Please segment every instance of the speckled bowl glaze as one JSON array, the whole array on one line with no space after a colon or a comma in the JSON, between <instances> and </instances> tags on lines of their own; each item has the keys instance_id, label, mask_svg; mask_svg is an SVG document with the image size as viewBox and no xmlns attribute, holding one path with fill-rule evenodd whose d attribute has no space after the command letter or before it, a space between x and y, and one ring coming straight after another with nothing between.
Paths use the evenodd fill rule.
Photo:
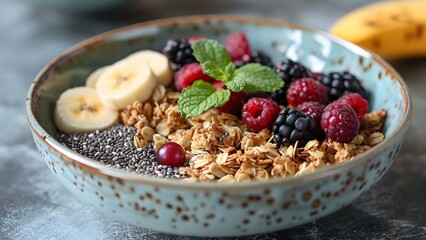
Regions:
<instances>
[{"instance_id":1,"label":"speckled bowl glaze","mask_svg":"<svg viewBox=\"0 0 426 240\"><path fill-rule=\"evenodd\" d=\"M277 20L250 17L228 16L194 16L151 21L134 25L100 35L78 44L47 65L39 74L31 85L26 103L28 121L37 147L47 165L67 189L83 201L114 217L149 229L176 234L198 236L233 236L263 233L285 229L313 221L346 206L376 183L391 166L403 142L412 114L411 98L406 85L394 69L378 57L356 46L318 31L310 30ZM185 37L203 35L222 41L233 31L244 31L248 36L254 50L263 50L272 56L276 63L286 57L305 63L314 71L347 70L359 77L370 94L371 110L386 108L389 115L384 126L385 140L371 150L346 163L324 168L306 175L255 182L229 184L223 183L198 183L167 179L161 179L133 174L107 167L72 151L59 143L54 137L57 133L53 122L52 111L60 93L69 88L84 84L85 79L94 69L114 62L137 50L146 49L160 50L168 38Z\"/></svg>"}]
</instances>

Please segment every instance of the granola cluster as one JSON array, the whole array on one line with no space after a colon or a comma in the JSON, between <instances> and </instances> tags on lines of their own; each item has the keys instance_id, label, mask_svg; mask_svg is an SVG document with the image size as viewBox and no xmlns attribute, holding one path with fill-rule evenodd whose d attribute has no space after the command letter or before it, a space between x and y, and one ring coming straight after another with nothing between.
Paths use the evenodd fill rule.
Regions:
<instances>
[{"instance_id":1,"label":"granola cluster","mask_svg":"<svg viewBox=\"0 0 426 240\"><path fill-rule=\"evenodd\" d=\"M134 145L138 148L148 145L153 140L155 150L165 143L172 141L180 144L187 151L188 166L180 168L181 174L189 176L184 180L197 181L239 182L254 180L266 180L270 178L291 176L295 176L311 172L321 167L347 161L383 141L384 136L381 131L386 115L386 110L376 111L366 114L364 118L364 125L358 134L350 144L344 144L327 139L323 141L314 140L310 141L303 147L297 147L297 143L288 147L284 146L279 147L272 141L272 134L267 128L258 133L249 132L243 122L234 115L224 113L219 114L212 109L197 117L185 119L177 112L177 102L179 93L159 85L152 96L152 101L143 103L136 102L129 106L121 112L121 120L124 124L134 126L137 130L134 140Z\"/></svg>"}]
</instances>

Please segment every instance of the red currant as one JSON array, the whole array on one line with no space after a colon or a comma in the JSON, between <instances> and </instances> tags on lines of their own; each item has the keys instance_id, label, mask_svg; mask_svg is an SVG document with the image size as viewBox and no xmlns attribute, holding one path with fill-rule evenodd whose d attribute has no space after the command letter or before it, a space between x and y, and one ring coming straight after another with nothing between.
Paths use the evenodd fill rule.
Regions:
<instances>
[{"instance_id":1,"label":"red currant","mask_svg":"<svg viewBox=\"0 0 426 240\"><path fill-rule=\"evenodd\" d=\"M163 144L158 150L156 156L157 162L162 165L165 165L173 167L177 167L182 166L185 162L186 158L185 151L179 144L172 142L168 142L170 143Z\"/></svg>"}]
</instances>

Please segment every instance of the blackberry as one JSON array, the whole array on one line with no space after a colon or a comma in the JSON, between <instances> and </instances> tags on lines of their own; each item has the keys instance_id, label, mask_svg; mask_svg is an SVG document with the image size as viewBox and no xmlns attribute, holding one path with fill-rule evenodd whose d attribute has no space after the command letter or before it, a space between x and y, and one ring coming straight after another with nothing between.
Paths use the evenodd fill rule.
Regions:
<instances>
[{"instance_id":1,"label":"blackberry","mask_svg":"<svg viewBox=\"0 0 426 240\"><path fill-rule=\"evenodd\" d=\"M270 57L264 53L260 51L253 52L252 53L249 57L248 55L243 56L243 60L237 61L235 63L236 68L238 68L249 63L258 63L265 66L272 68L274 67L274 65Z\"/></svg>"},{"instance_id":2,"label":"blackberry","mask_svg":"<svg viewBox=\"0 0 426 240\"><path fill-rule=\"evenodd\" d=\"M256 52L252 52L251 58L253 63L258 63L262 65L267 66L271 68L274 68L274 65L271 58L267 55L264 53L260 51Z\"/></svg>"},{"instance_id":3,"label":"blackberry","mask_svg":"<svg viewBox=\"0 0 426 240\"><path fill-rule=\"evenodd\" d=\"M307 68L300 63L287 59L278 64L276 70L277 74L284 80L286 84L289 84L301 78L308 77L310 76L309 71Z\"/></svg>"},{"instance_id":4,"label":"blackberry","mask_svg":"<svg viewBox=\"0 0 426 240\"><path fill-rule=\"evenodd\" d=\"M166 44L167 45L163 48L163 52L171 62L171 67L172 65L173 70L177 71L178 70L186 64L196 62L196 60L194 56L193 55L193 51L187 39L169 39Z\"/></svg>"},{"instance_id":5,"label":"blackberry","mask_svg":"<svg viewBox=\"0 0 426 240\"><path fill-rule=\"evenodd\" d=\"M299 110L287 107L281 111L276 119L272 129L274 142L279 146L283 145L286 146L293 144L298 141L298 147L305 146L308 141L314 139L314 133L316 126L314 119Z\"/></svg>"},{"instance_id":6,"label":"blackberry","mask_svg":"<svg viewBox=\"0 0 426 240\"><path fill-rule=\"evenodd\" d=\"M274 92L270 93L270 96L272 100L279 104L284 106L287 105L286 96L286 94L288 87L285 86L280 89Z\"/></svg>"},{"instance_id":7,"label":"blackberry","mask_svg":"<svg viewBox=\"0 0 426 240\"><path fill-rule=\"evenodd\" d=\"M287 103L286 98L286 94L289 84L301 78L308 77L310 76L310 73L308 69L300 63L288 59L281 62L281 63L277 65L276 70L277 74L282 78L285 83L283 88L275 92L271 93L271 98L276 102L282 105L286 105Z\"/></svg>"},{"instance_id":8,"label":"blackberry","mask_svg":"<svg viewBox=\"0 0 426 240\"><path fill-rule=\"evenodd\" d=\"M359 80L353 75L346 71L342 73L336 72L332 72L328 74L324 74L317 76L317 80L321 82L323 85L327 87L329 94L329 100L334 101L349 92L354 93L359 93L366 100L368 96L366 90L362 86Z\"/></svg>"}]
</instances>

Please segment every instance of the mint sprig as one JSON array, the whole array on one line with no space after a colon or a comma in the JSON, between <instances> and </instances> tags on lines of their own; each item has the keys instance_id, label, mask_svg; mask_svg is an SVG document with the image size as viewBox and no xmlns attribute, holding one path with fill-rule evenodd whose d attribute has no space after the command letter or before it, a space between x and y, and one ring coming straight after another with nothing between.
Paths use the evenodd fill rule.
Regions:
<instances>
[{"instance_id":1,"label":"mint sprig","mask_svg":"<svg viewBox=\"0 0 426 240\"><path fill-rule=\"evenodd\" d=\"M273 92L283 87L284 81L271 69L265 66L258 64L248 64L238 69L236 69L229 55L226 50L221 44L214 40L200 40L192 44L193 54L200 64L204 73L217 80L223 81L228 89L222 89L216 90L212 84L202 81L197 81L192 85L184 89L178 100L178 111L185 117L195 117L212 107L218 107L224 105L229 99L231 93L230 90L236 92L256 92L260 91L269 92Z\"/></svg>"},{"instance_id":2,"label":"mint sprig","mask_svg":"<svg viewBox=\"0 0 426 240\"><path fill-rule=\"evenodd\" d=\"M256 92L260 91L269 92L273 92L283 87L284 81L270 68L257 63L249 64L243 66L236 70L233 76L233 80L244 82L245 86L241 91L248 92Z\"/></svg>"},{"instance_id":3,"label":"mint sprig","mask_svg":"<svg viewBox=\"0 0 426 240\"><path fill-rule=\"evenodd\" d=\"M225 48L215 40L201 40L192 44L193 54L197 60L201 65L204 73L208 75L217 80L220 80L225 82L230 80L232 76L235 69L234 65L232 63L230 56L227 52Z\"/></svg>"},{"instance_id":4,"label":"mint sprig","mask_svg":"<svg viewBox=\"0 0 426 240\"><path fill-rule=\"evenodd\" d=\"M189 87L183 90L179 98L178 103L178 109L181 114L185 117L194 117L199 115L203 112L212 107L219 107L225 104L229 100L230 94L230 90L224 89L216 90L212 84L199 80Z\"/></svg>"}]
</instances>

